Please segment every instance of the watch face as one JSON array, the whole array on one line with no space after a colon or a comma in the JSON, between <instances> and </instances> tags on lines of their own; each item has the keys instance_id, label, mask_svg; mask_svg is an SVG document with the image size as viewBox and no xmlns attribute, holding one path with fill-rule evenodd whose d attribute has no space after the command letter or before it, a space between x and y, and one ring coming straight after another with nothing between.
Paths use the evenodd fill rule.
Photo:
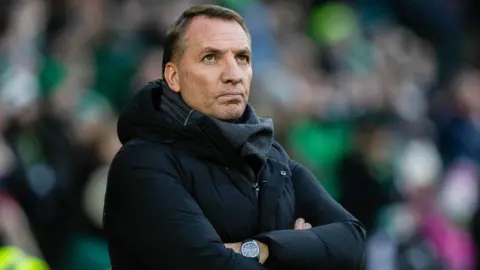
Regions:
<instances>
[{"instance_id":1,"label":"watch face","mask_svg":"<svg viewBox=\"0 0 480 270\"><path fill-rule=\"evenodd\" d=\"M253 258L257 257L258 256L260 252L258 244L254 241L247 241L249 242L245 242L241 247L241 254L246 257Z\"/></svg>"}]
</instances>

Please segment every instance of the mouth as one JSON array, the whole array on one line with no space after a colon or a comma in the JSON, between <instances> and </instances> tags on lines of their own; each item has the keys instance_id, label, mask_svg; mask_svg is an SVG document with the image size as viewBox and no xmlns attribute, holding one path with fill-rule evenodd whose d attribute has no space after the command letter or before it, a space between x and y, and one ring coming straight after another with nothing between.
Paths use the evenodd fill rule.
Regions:
<instances>
[{"instance_id":1,"label":"mouth","mask_svg":"<svg viewBox=\"0 0 480 270\"><path fill-rule=\"evenodd\" d=\"M243 95L240 93L224 93L226 94L222 94L218 97L232 98L236 97L240 97Z\"/></svg>"}]
</instances>

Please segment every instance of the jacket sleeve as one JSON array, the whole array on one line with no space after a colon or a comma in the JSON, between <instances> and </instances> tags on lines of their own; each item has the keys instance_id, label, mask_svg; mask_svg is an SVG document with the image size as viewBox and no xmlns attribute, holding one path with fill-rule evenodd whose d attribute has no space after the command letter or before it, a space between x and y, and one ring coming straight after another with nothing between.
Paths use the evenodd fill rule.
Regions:
<instances>
[{"instance_id":1,"label":"jacket sleeve","mask_svg":"<svg viewBox=\"0 0 480 270\"><path fill-rule=\"evenodd\" d=\"M364 244L366 233L362 225L328 194L310 170L291 160L292 172L292 180L295 192L296 218L303 218L313 225L311 229L301 231L295 230L270 231L254 238L268 245L272 258L268 260L266 266L273 265L288 268L311 270L358 270L363 269L364 251Z\"/></svg>"},{"instance_id":2,"label":"jacket sleeve","mask_svg":"<svg viewBox=\"0 0 480 270\"><path fill-rule=\"evenodd\" d=\"M183 186L180 181L175 168L175 164L165 154L151 154L152 151L148 150L136 155L131 151L126 151L119 153L113 162L110 170L105 204L104 225L109 242L113 243L122 250L122 254L126 256L144 269L150 270L163 269L253 270L266 269L256 261L244 257L225 247L216 231L202 212L201 208ZM158 164L162 164L163 169L159 169Z\"/></svg>"}]
</instances>

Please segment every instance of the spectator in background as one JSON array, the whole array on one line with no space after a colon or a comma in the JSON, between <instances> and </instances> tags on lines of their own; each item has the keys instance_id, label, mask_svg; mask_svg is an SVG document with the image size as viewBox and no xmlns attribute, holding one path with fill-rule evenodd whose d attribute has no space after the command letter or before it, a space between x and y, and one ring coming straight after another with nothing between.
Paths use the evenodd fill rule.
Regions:
<instances>
[{"instance_id":1,"label":"spectator in background","mask_svg":"<svg viewBox=\"0 0 480 270\"><path fill-rule=\"evenodd\" d=\"M464 69L454 82L452 89L448 94L453 99L453 105L450 109L440 108L436 111L436 117L434 119L439 133L438 137L439 147L445 162L447 166L460 158L467 158L475 160L475 162L480 163L480 103L477 101L480 100L480 71L472 68Z\"/></svg>"},{"instance_id":2,"label":"spectator in background","mask_svg":"<svg viewBox=\"0 0 480 270\"><path fill-rule=\"evenodd\" d=\"M389 125L391 120L385 116L376 116L370 116L358 121L355 133L353 137L353 149L343 157L338 166L339 184L340 188L339 201L345 208L350 210L365 226L368 232L373 232L377 227L378 218L381 210L389 204L393 202L395 197L393 183L393 163L392 159L395 136ZM363 190L363 192L358 192L358 190Z\"/></svg>"},{"instance_id":3,"label":"spectator in background","mask_svg":"<svg viewBox=\"0 0 480 270\"><path fill-rule=\"evenodd\" d=\"M4 103L0 108L0 269L7 269L10 267L31 267L28 269L49 270L47 264L41 260L44 257L43 252L33 232L29 221L29 217L17 200L18 196L14 187L20 181L25 180L26 175L23 167L21 166L19 158L12 149L9 143L3 135L8 126L8 122L11 111L7 114L7 107Z\"/></svg>"}]
</instances>

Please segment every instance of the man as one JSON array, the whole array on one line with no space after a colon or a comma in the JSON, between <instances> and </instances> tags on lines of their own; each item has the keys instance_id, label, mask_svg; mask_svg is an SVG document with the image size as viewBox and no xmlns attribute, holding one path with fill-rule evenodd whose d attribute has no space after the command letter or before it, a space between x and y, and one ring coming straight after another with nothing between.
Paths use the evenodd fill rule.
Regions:
<instances>
[{"instance_id":1,"label":"man","mask_svg":"<svg viewBox=\"0 0 480 270\"><path fill-rule=\"evenodd\" d=\"M250 35L242 19L236 12L217 6L203 5L193 7L184 12L167 33L163 64L164 79L151 82L133 98L120 117L118 125L118 134L123 146L111 165L105 203L104 227L108 238L113 269L201 269L216 270L299 269L362 269L365 230L360 223L329 196L309 170L289 158L280 145L274 141L272 120L257 117L248 100L252 76Z\"/></svg>"}]
</instances>

